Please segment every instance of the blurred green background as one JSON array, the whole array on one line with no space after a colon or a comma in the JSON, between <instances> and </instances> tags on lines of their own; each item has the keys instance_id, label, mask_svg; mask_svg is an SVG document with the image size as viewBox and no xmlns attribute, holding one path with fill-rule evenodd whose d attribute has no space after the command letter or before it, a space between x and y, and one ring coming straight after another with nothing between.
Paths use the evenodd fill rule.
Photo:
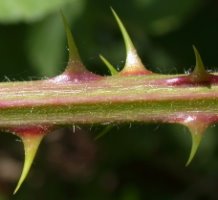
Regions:
<instances>
[{"instance_id":1,"label":"blurred green background","mask_svg":"<svg viewBox=\"0 0 218 200\"><path fill-rule=\"evenodd\" d=\"M111 200L178 199L218 199L218 154L217 129L214 125L208 129L196 157L189 167L185 167L191 143L190 136L185 127L177 125L149 124L125 124L116 126L106 135L95 142L94 137L105 127L101 126L90 126L63 127L46 137L42 144L27 180L15 197L11 195L20 174L23 158L22 145L18 138L10 134L2 133L0 141L0 200L15 199L23 200L36 199ZM193 43L198 48L206 65L209 70L216 71L218 64L218 0L134 0L119 1L115 0L36 0L0 0L0 51L1 81L28 80L39 79L52 76L62 72L67 62L67 50L65 34L59 11L62 10L68 18L80 52L84 62L91 71L100 74L109 74L106 68L98 58L99 53L103 54L120 70L125 60L125 51L123 41L119 30L110 10L110 5L115 9L124 23L145 65L150 69L159 73L187 73L194 67Z\"/></svg>"}]
</instances>

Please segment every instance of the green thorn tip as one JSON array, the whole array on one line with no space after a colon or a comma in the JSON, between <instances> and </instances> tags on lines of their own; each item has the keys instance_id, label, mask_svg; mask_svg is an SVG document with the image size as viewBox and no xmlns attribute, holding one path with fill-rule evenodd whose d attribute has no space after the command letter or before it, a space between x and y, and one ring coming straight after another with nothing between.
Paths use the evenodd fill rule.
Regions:
<instances>
[{"instance_id":1,"label":"green thorn tip","mask_svg":"<svg viewBox=\"0 0 218 200\"><path fill-rule=\"evenodd\" d=\"M186 161L186 166L188 166L190 164L194 157L198 149L202 138L202 134L201 134L196 131L192 132L191 130L192 141L192 145L190 154L187 163Z\"/></svg>"},{"instance_id":2,"label":"green thorn tip","mask_svg":"<svg viewBox=\"0 0 218 200\"><path fill-rule=\"evenodd\" d=\"M100 58L107 67L109 70L111 74L111 75L115 75L119 73L118 72L116 69L104 56L100 55L99 56Z\"/></svg>"},{"instance_id":3,"label":"green thorn tip","mask_svg":"<svg viewBox=\"0 0 218 200\"><path fill-rule=\"evenodd\" d=\"M115 9L111 8L113 14L117 22L123 36L126 48L127 53L133 50L134 48L135 50L135 48L129 36L127 31L124 26L122 22L115 11L113 10Z\"/></svg>"},{"instance_id":4,"label":"green thorn tip","mask_svg":"<svg viewBox=\"0 0 218 200\"><path fill-rule=\"evenodd\" d=\"M44 135L42 134L38 134L36 135L32 135L22 136L21 138L23 142L24 146L25 158L23 169L19 180L17 185L13 193L14 195L17 192L27 176L31 166L34 159L39 146L42 139Z\"/></svg>"},{"instance_id":5,"label":"green thorn tip","mask_svg":"<svg viewBox=\"0 0 218 200\"><path fill-rule=\"evenodd\" d=\"M68 45L69 51L69 59L74 60L81 60L76 46L75 43L75 42L70 29L70 26L66 18L63 13L62 11L61 14L63 22L64 25L67 38Z\"/></svg>"}]
</instances>

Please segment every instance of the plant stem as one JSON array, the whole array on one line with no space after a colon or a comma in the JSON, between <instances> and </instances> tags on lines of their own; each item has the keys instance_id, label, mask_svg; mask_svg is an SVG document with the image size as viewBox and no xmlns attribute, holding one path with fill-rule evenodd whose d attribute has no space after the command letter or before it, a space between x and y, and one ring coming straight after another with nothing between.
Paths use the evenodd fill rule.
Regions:
<instances>
[{"instance_id":1,"label":"plant stem","mask_svg":"<svg viewBox=\"0 0 218 200\"><path fill-rule=\"evenodd\" d=\"M136 122L168 122L170 123L181 122L189 115L199 115L204 116L211 122L216 122L218 118L218 86L214 84L209 87L206 85L191 85L173 86L166 84L169 80L182 77L177 75L139 75L135 76L120 76L102 77L95 80L79 82L57 82L55 83L49 80L22 82L14 82L0 83L0 127L8 127L26 125L50 125L73 124L77 123L84 124L103 123Z\"/></svg>"}]
</instances>

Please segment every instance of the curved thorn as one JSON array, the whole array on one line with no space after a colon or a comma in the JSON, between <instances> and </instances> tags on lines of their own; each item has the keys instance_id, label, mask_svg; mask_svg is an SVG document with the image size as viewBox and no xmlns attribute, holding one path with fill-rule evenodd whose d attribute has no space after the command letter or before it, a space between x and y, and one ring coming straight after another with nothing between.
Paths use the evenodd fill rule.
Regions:
<instances>
[{"instance_id":1,"label":"curved thorn","mask_svg":"<svg viewBox=\"0 0 218 200\"><path fill-rule=\"evenodd\" d=\"M203 81L207 81L209 76L208 77L208 73L205 69L203 62L199 53L195 46L193 44L194 55L195 53L196 64L194 69L192 73L191 72L191 77L192 77L194 81L199 82Z\"/></svg>"},{"instance_id":2,"label":"curved thorn","mask_svg":"<svg viewBox=\"0 0 218 200\"><path fill-rule=\"evenodd\" d=\"M150 71L146 70L140 59L134 46L122 22L116 13L113 9L112 7L111 9L113 14L117 22L122 34L124 41L126 49L126 53L127 55L125 65L121 73L136 72L144 72L151 73Z\"/></svg>"},{"instance_id":3,"label":"curved thorn","mask_svg":"<svg viewBox=\"0 0 218 200\"><path fill-rule=\"evenodd\" d=\"M37 134L33 135L21 136L21 138L23 142L24 146L25 158L23 169L21 175L21 176L17 185L13 193L14 194L18 191L23 182L27 176L31 166L34 158L36 154L37 150L44 135L45 134Z\"/></svg>"},{"instance_id":4,"label":"curved thorn","mask_svg":"<svg viewBox=\"0 0 218 200\"><path fill-rule=\"evenodd\" d=\"M112 7L111 9L113 14L117 22L122 34L126 48L127 53L132 50L135 49L135 48L127 32L127 31L124 26L122 22Z\"/></svg>"},{"instance_id":5,"label":"curved thorn","mask_svg":"<svg viewBox=\"0 0 218 200\"><path fill-rule=\"evenodd\" d=\"M191 133L192 139L192 144L191 151L189 156L188 161L187 161L185 166L188 166L190 164L194 157L199 147L202 137L202 135L198 133Z\"/></svg>"},{"instance_id":6,"label":"curved thorn","mask_svg":"<svg viewBox=\"0 0 218 200\"><path fill-rule=\"evenodd\" d=\"M68 65L66 69L68 71L74 71L72 72L79 71L86 71L86 69L82 62L77 48L73 37L70 28L70 26L66 18L62 12L61 13L61 14L63 22L65 28L65 32L67 37L67 41L69 50L69 58Z\"/></svg>"},{"instance_id":7,"label":"curved thorn","mask_svg":"<svg viewBox=\"0 0 218 200\"><path fill-rule=\"evenodd\" d=\"M107 67L109 70L111 74L111 75L115 75L119 73L118 72L116 69L104 56L100 55L99 56L100 58Z\"/></svg>"},{"instance_id":8,"label":"curved thorn","mask_svg":"<svg viewBox=\"0 0 218 200\"><path fill-rule=\"evenodd\" d=\"M182 118L181 124L185 125L188 128L192 138L192 145L190 154L188 159L186 163L186 167L187 166L190 164L194 157L198 149L204 133L205 131L211 123L205 116L198 114L189 114L191 115L187 115Z\"/></svg>"}]
</instances>

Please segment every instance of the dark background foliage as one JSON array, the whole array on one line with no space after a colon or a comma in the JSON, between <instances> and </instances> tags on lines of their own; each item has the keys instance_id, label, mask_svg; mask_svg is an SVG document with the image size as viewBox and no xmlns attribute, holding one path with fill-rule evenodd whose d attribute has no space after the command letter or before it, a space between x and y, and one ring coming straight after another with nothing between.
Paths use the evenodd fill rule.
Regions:
<instances>
[{"instance_id":1,"label":"dark background foliage","mask_svg":"<svg viewBox=\"0 0 218 200\"><path fill-rule=\"evenodd\" d=\"M106 68L100 61L98 56L100 52L107 57L117 68L121 69L125 59L125 51L120 32L109 8L112 6L117 12L123 21L132 38L145 65L150 69L159 73L187 73L194 67L193 43L198 48L206 65L209 70L216 71L218 50L218 2L214 0L137 0L121 1L113 0L107 1L103 0L52 0L44 1L24 0L16 1L0 0L0 51L1 81L27 80L38 79L49 77L62 72L67 62L67 52L66 41L59 11L61 8L69 20L82 58L89 69L97 74L109 74ZM107 199L130 200L153 199L217 199L218 175L218 150L216 127L210 127L207 131L197 155L189 167L185 167L191 143L190 136L186 128L178 125L148 124L125 124L116 126L106 135L95 142L94 137L101 132L104 126L75 126L64 127L50 134L44 139L28 178L18 193L12 199L58 199L97 200ZM2 132L0 143L0 200L10 199L21 169L23 157L22 145L18 138Z\"/></svg>"}]
</instances>

